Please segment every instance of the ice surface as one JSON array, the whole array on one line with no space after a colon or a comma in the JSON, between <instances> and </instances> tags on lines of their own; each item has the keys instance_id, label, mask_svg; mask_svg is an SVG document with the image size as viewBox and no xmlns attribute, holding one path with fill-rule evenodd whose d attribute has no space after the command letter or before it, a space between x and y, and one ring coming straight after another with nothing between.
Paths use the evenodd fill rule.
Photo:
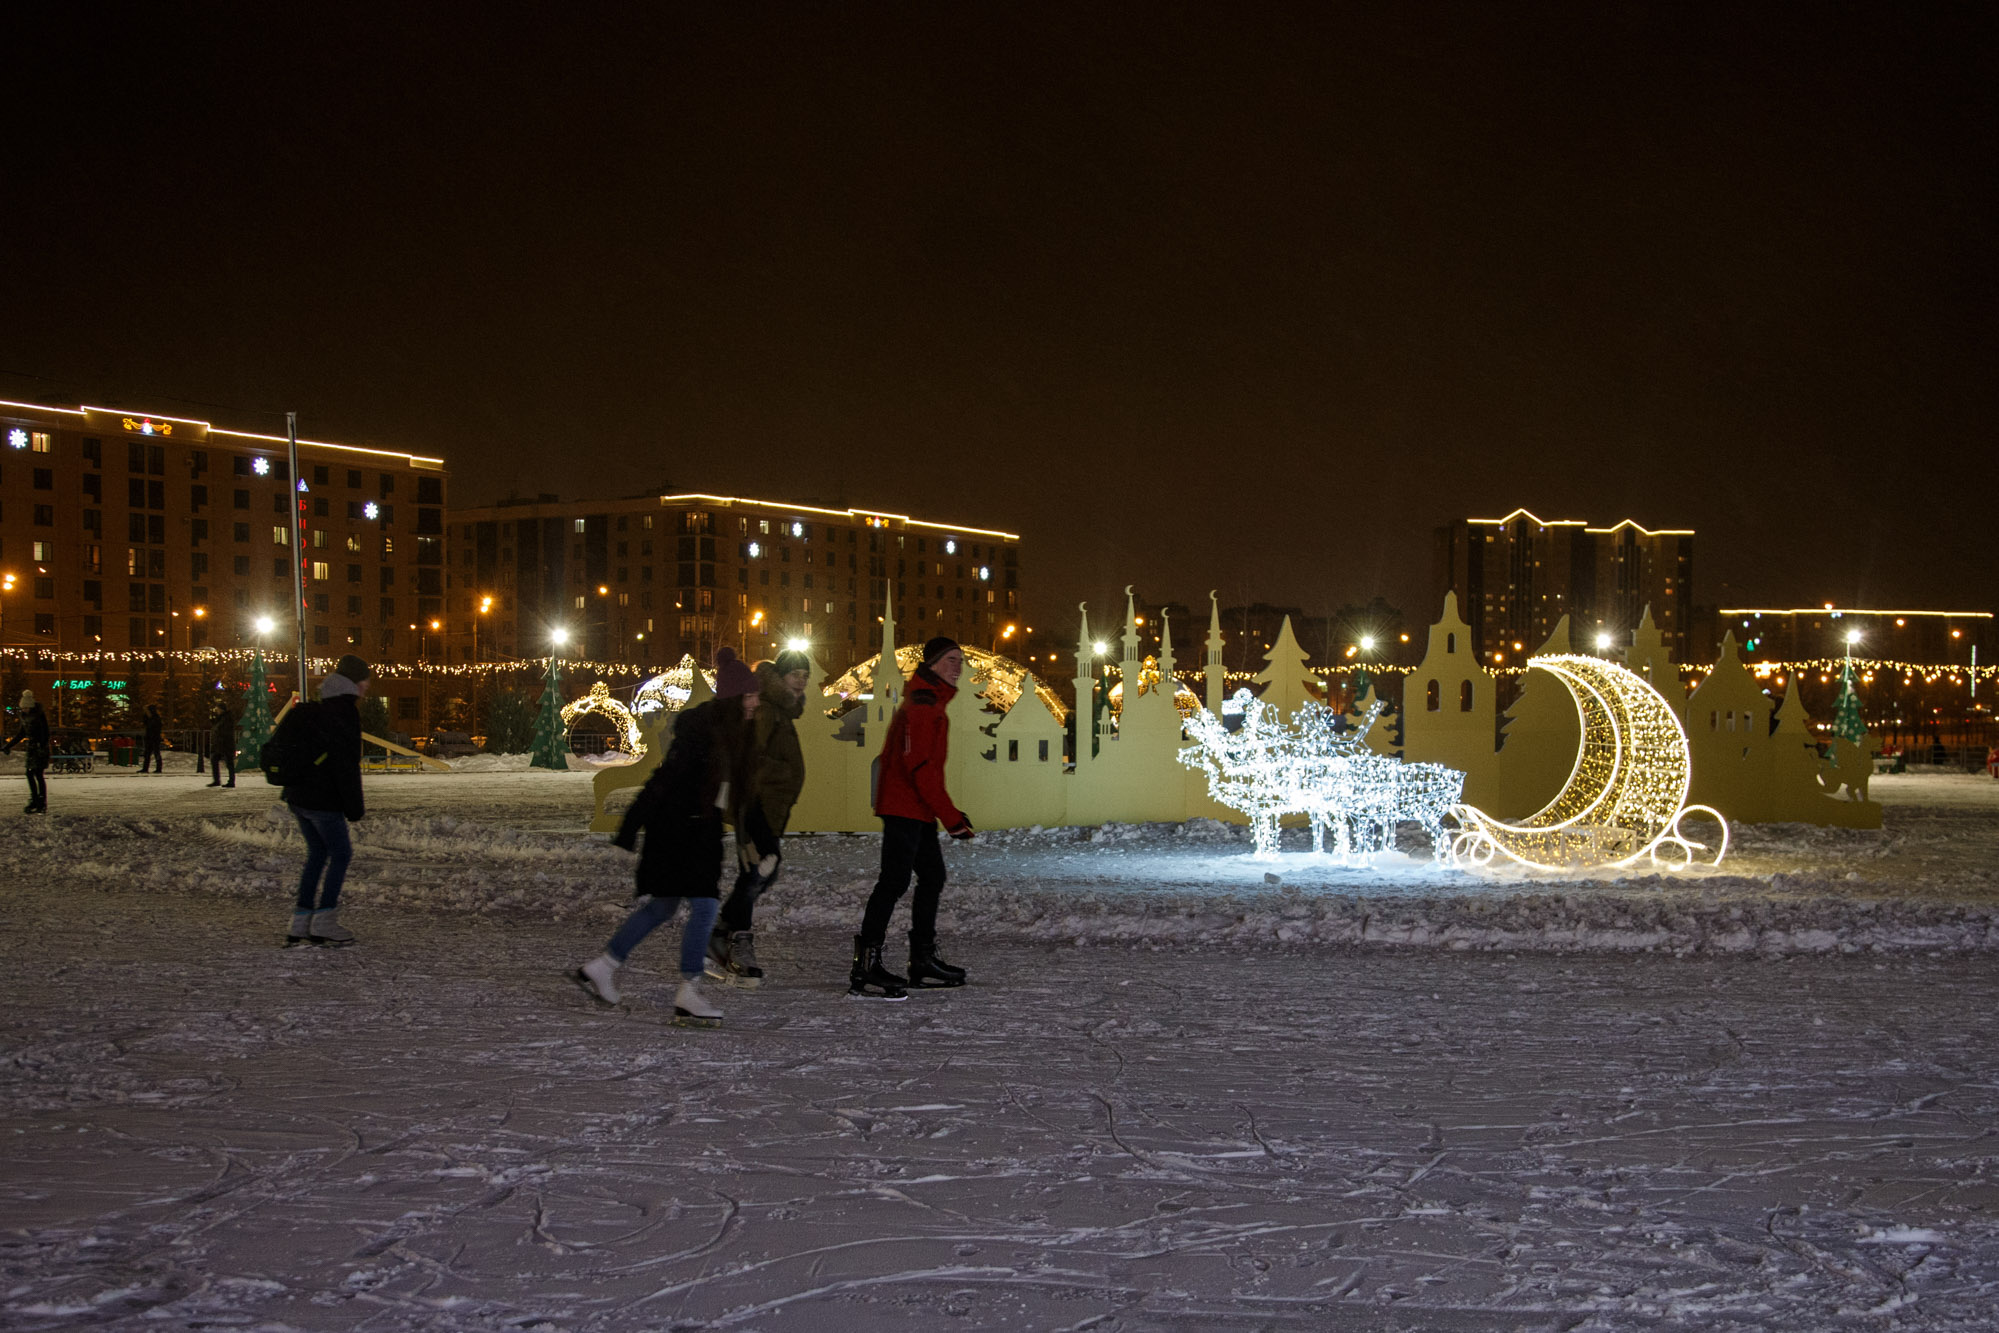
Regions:
<instances>
[{"instance_id":1,"label":"ice surface","mask_svg":"<svg viewBox=\"0 0 1999 1333\"><path fill-rule=\"evenodd\" d=\"M343 917L363 939L349 951L279 950L299 840L261 781L210 791L183 775L58 778L47 821L8 815L0 832L0 1057L0 1327L382 1329L1309 1328L1982 1328L1999 1296L1999 1063L1993 1056L1999 783L1940 776L1877 779L1887 830L1746 829L1721 869L1692 879L1452 875L1412 853L1358 870L1300 855L1255 862L1238 831L1218 826L1010 832L950 849L943 950L975 984L893 1005L843 998L846 949L876 850L869 836L800 838L759 914L766 986L715 991L728 1019L719 1032L671 1026L671 944L649 940L625 974L628 1004L602 1012L563 978L626 909L630 859L588 833L589 775L505 771L373 777Z\"/></svg>"}]
</instances>

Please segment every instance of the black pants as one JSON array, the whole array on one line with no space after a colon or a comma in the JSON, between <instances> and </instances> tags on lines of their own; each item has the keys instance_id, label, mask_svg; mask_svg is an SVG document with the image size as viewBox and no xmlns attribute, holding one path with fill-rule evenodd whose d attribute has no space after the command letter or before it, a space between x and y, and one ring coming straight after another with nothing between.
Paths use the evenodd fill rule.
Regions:
<instances>
[{"instance_id":1,"label":"black pants","mask_svg":"<svg viewBox=\"0 0 1999 1333\"><path fill-rule=\"evenodd\" d=\"M867 903L861 934L865 944L881 945L896 905L907 889L913 872L917 888L911 905L910 939L913 946L929 947L935 941L937 908L946 876L935 821L884 815L880 875Z\"/></svg>"},{"instance_id":2,"label":"black pants","mask_svg":"<svg viewBox=\"0 0 1999 1333\"><path fill-rule=\"evenodd\" d=\"M223 765L227 764L229 785L234 785L236 777L236 755L232 747L226 754L220 751L215 752L211 757L212 777L212 785L221 781Z\"/></svg>"},{"instance_id":3,"label":"black pants","mask_svg":"<svg viewBox=\"0 0 1999 1333\"><path fill-rule=\"evenodd\" d=\"M770 880L762 880L754 868L739 870L732 889L720 909L717 929L731 934L752 930L754 905L760 895L777 876L777 868L773 869ZM779 836L772 831L760 805L753 805L737 834L738 844L748 844L758 858L769 855L781 855Z\"/></svg>"},{"instance_id":4,"label":"black pants","mask_svg":"<svg viewBox=\"0 0 1999 1333\"><path fill-rule=\"evenodd\" d=\"M142 758L141 773L147 772L150 768L154 771L163 772L163 758L161 744L156 741L146 742Z\"/></svg>"},{"instance_id":5,"label":"black pants","mask_svg":"<svg viewBox=\"0 0 1999 1333\"><path fill-rule=\"evenodd\" d=\"M30 805L45 809L47 801L47 791L45 777L46 766L32 766L26 769L26 776L29 789Z\"/></svg>"}]
</instances>

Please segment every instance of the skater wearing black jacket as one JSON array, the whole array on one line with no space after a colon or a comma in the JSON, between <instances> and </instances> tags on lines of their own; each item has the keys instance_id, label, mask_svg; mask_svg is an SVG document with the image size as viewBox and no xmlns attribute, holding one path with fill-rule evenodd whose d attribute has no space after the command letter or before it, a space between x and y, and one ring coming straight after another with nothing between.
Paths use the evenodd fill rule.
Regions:
<instances>
[{"instance_id":1,"label":"skater wearing black jacket","mask_svg":"<svg viewBox=\"0 0 1999 1333\"><path fill-rule=\"evenodd\" d=\"M163 721L156 705L148 705L143 722L143 746L141 774L151 771L163 773L162 741L163 737Z\"/></svg>"},{"instance_id":2,"label":"skater wearing black jacket","mask_svg":"<svg viewBox=\"0 0 1999 1333\"><path fill-rule=\"evenodd\" d=\"M45 775L51 756L50 730L45 712L31 691L24 690L19 699L16 727L0 754L11 753L16 743L24 743L29 798L23 813L44 815L47 811L47 792Z\"/></svg>"},{"instance_id":3,"label":"skater wearing black jacket","mask_svg":"<svg viewBox=\"0 0 1999 1333\"><path fill-rule=\"evenodd\" d=\"M867 903L861 933L855 936L849 993L904 999L907 985L953 987L965 984L966 971L943 961L936 953L936 914L946 873L936 833L940 821L952 838L967 842L974 836L970 820L953 803L944 785L949 723L946 711L965 665L961 648L953 639L938 635L923 646L923 660L889 726L879 758L874 808L883 823L880 876ZM908 887L912 873L916 880L909 936L909 975L906 979L887 970L880 957L894 908Z\"/></svg>"},{"instance_id":4,"label":"skater wearing black jacket","mask_svg":"<svg viewBox=\"0 0 1999 1333\"><path fill-rule=\"evenodd\" d=\"M209 787L224 785L235 786L236 772L237 744L235 735L236 721L225 700L218 698L212 723L210 741L211 745L210 762L212 777ZM222 770L226 761L230 780L225 784L221 783Z\"/></svg>"},{"instance_id":5,"label":"skater wearing black jacket","mask_svg":"<svg viewBox=\"0 0 1999 1333\"><path fill-rule=\"evenodd\" d=\"M361 777L362 731L358 708L373 672L360 657L350 654L340 657L334 672L321 682L319 704L305 717L316 731L315 747L325 756L313 765L311 780L286 784L281 793L299 825L307 847L286 947L307 943L324 946L353 945L356 936L338 921L338 899L352 854L348 822L363 819L365 810ZM233 786L233 718L231 722L230 750Z\"/></svg>"},{"instance_id":6,"label":"skater wearing black jacket","mask_svg":"<svg viewBox=\"0 0 1999 1333\"><path fill-rule=\"evenodd\" d=\"M755 796L748 732L761 690L756 675L725 646L716 655L716 697L678 715L667 752L624 816L613 845L634 851L644 833L634 891L642 900L610 940L603 954L572 971L572 979L603 1004L620 1003L616 974L636 946L655 929L673 919L685 899L689 911L680 949L681 983L674 997L675 1017L713 1025L724 1016L697 987L716 916L724 840L723 822Z\"/></svg>"},{"instance_id":7,"label":"skater wearing black jacket","mask_svg":"<svg viewBox=\"0 0 1999 1333\"><path fill-rule=\"evenodd\" d=\"M781 844L792 808L804 786L805 766L795 724L802 711L810 673L810 660L803 651L787 649L773 661L759 663L755 669L761 688L752 728L752 760L756 768L754 797L744 806L735 827L739 870L710 942L709 955L715 971L751 986L759 983L764 974L755 956L753 914L756 901L775 881L782 861Z\"/></svg>"}]
</instances>

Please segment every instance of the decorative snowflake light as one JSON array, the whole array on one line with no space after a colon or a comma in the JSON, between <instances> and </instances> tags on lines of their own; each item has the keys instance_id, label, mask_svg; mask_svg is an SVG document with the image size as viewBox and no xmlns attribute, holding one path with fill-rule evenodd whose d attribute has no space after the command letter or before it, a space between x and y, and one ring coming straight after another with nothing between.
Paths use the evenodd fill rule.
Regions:
<instances>
[{"instance_id":1,"label":"decorative snowflake light","mask_svg":"<svg viewBox=\"0 0 1999 1333\"><path fill-rule=\"evenodd\" d=\"M1206 771L1213 799L1250 816L1254 856L1267 859L1278 855L1280 822L1285 815L1303 815L1310 822L1314 852L1325 852L1328 832L1333 834L1333 853L1343 859L1363 858L1392 847L1397 824L1415 821L1429 833L1434 855L1442 859L1449 844L1441 822L1461 797L1464 774L1436 764L1411 764L1373 754L1365 745L1366 734L1383 707L1377 699L1356 727L1345 728L1338 712L1310 700L1298 709L1288 724L1246 689L1229 699L1224 713L1241 716L1241 725L1232 731L1222 719L1202 708L1187 720L1187 731L1196 743L1180 751L1180 762Z\"/></svg>"},{"instance_id":2,"label":"decorative snowflake light","mask_svg":"<svg viewBox=\"0 0 1999 1333\"><path fill-rule=\"evenodd\" d=\"M265 457L259 456L252 461L252 469L257 476L265 476L269 474L271 467L269 459Z\"/></svg>"},{"instance_id":3,"label":"decorative snowflake light","mask_svg":"<svg viewBox=\"0 0 1999 1333\"><path fill-rule=\"evenodd\" d=\"M362 512L367 520L376 520L380 515L380 506L372 500L364 504Z\"/></svg>"},{"instance_id":4,"label":"decorative snowflake light","mask_svg":"<svg viewBox=\"0 0 1999 1333\"><path fill-rule=\"evenodd\" d=\"M15 449L26 449L29 443L28 434L24 429L16 428L9 430L7 438L9 446Z\"/></svg>"}]
</instances>

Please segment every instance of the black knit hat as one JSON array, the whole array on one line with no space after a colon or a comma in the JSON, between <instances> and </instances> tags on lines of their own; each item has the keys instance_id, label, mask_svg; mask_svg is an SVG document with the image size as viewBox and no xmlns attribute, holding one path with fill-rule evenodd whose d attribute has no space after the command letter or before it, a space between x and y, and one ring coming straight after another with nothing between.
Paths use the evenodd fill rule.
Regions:
<instances>
[{"instance_id":1,"label":"black knit hat","mask_svg":"<svg viewBox=\"0 0 1999 1333\"><path fill-rule=\"evenodd\" d=\"M347 654L338 659L334 669L336 674L343 676L358 685L371 678L372 670L366 662L357 655Z\"/></svg>"},{"instance_id":2,"label":"black knit hat","mask_svg":"<svg viewBox=\"0 0 1999 1333\"><path fill-rule=\"evenodd\" d=\"M811 660L807 653L801 650L788 648L779 652L771 664L777 676L783 676L799 670L811 671Z\"/></svg>"},{"instance_id":3,"label":"black knit hat","mask_svg":"<svg viewBox=\"0 0 1999 1333\"><path fill-rule=\"evenodd\" d=\"M925 643L922 650L922 665L927 666L932 665L951 650L961 650L958 642L950 637L941 635L932 638Z\"/></svg>"}]
</instances>

